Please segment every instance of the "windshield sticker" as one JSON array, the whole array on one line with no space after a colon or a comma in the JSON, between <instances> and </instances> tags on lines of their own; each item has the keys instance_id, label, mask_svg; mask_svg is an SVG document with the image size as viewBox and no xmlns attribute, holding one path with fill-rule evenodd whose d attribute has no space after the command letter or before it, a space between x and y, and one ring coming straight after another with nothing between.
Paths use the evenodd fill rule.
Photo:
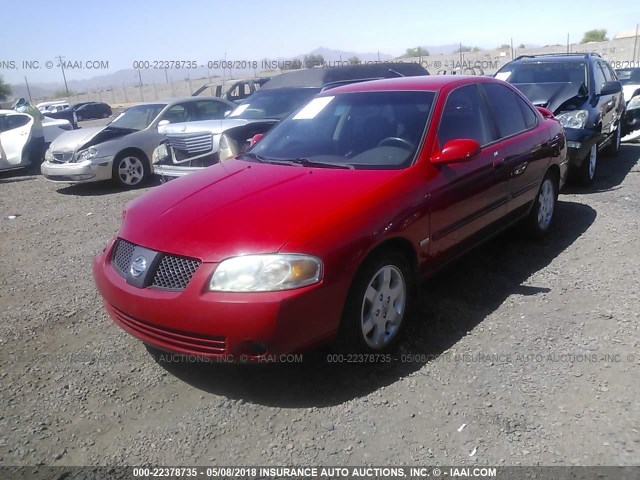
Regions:
<instances>
[{"instance_id":1,"label":"windshield sticker","mask_svg":"<svg viewBox=\"0 0 640 480\"><path fill-rule=\"evenodd\" d=\"M495 78L505 81L510 77L512 72L511 71L508 71L504 72L498 72L495 76Z\"/></svg>"},{"instance_id":2,"label":"windshield sticker","mask_svg":"<svg viewBox=\"0 0 640 480\"><path fill-rule=\"evenodd\" d=\"M316 98L311 101L303 108L293 117L294 120L311 119L315 118L335 97L333 96L324 97Z\"/></svg>"},{"instance_id":3,"label":"windshield sticker","mask_svg":"<svg viewBox=\"0 0 640 480\"><path fill-rule=\"evenodd\" d=\"M244 112L248 107L249 109L250 104L247 104L249 103L238 106L229 116L229 117L233 117L238 116Z\"/></svg>"}]
</instances>

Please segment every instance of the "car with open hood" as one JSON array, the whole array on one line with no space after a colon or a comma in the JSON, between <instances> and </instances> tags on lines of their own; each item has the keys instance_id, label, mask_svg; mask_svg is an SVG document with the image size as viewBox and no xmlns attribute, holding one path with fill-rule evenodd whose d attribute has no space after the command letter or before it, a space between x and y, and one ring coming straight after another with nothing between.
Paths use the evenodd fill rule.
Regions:
<instances>
[{"instance_id":1,"label":"car with open hood","mask_svg":"<svg viewBox=\"0 0 640 480\"><path fill-rule=\"evenodd\" d=\"M623 135L622 142L629 142L640 140L640 68L627 68L623 69L616 69L617 76L622 85L626 107L626 116L625 127L622 133Z\"/></svg>"},{"instance_id":2,"label":"car with open hood","mask_svg":"<svg viewBox=\"0 0 640 480\"><path fill-rule=\"evenodd\" d=\"M235 107L234 103L219 98L197 97L157 101L138 104L127 109L105 126L78 129L62 135L53 142L47 151L41 169L43 175L49 181L73 184L111 180L121 187L130 188L140 185L152 172L150 160L154 150L165 137L157 128L170 123L194 120L209 120L222 118Z\"/></svg>"},{"instance_id":3,"label":"car with open hood","mask_svg":"<svg viewBox=\"0 0 640 480\"><path fill-rule=\"evenodd\" d=\"M553 112L566 130L572 174L577 183L587 186L592 184L596 171L598 158L601 152L615 156L618 152L625 123L625 103L621 85L615 73L608 63L597 54L591 53L572 53L565 54L525 55L518 57L501 68L494 76L512 84L525 94L534 105L544 107Z\"/></svg>"},{"instance_id":4,"label":"car with open hood","mask_svg":"<svg viewBox=\"0 0 640 480\"><path fill-rule=\"evenodd\" d=\"M340 67L305 69L284 73L269 80L255 93L242 102L225 119L207 122L192 122L167 125L160 130L168 137L153 154L154 172L165 179L179 177L238 155L249 147L253 137L264 133L319 92L331 88L350 82L392 77L428 75L427 70L415 63L373 63Z\"/></svg>"},{"instance_id":5,"label":"car with open hood","mask_svg":"<svg viewBox=\"0 0 640 480\"><path fill-rule=\"evenodd\" d=\"M511 85L487 76L422 76L353 83L323 92L274 127L248 151L236 157L152 189L125 205L121 229L93 261L94 278L108 313L120 327L146 343L162 350L228 361L269 360L286 353L297 352L334 340L347 351L378 353L392 348L410 317L418 274L430 274L478 243L522 220L532 236L543 236L552 230L558 193L567 175L567 150L563 128L547 109L537 109Z\"/></svg>"}]
</instances>

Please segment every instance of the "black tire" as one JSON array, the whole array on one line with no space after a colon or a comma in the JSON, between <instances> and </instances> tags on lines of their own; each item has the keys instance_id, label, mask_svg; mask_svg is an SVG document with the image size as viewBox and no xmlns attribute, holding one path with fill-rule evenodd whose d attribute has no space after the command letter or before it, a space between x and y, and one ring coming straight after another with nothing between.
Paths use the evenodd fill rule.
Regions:
<instances>
[{"instance_id":1,"label":"black tire","mask_svg":"<svg viewBox=\"0 0 640 480\"><path fill-rule=\"evenodd\" d=\"M554 222L558 196L558 179L556 173L548 172L543 179L530 212L525 220L525 224L527 233L535 238L541 238L547 235L551 230Z\"/></svg>"},{"instance_id":2,"label":"black tire","mask_svg":"<svg viewBox=\"0 0 640 480\"><path fill-rule=\"evenodd\" d=\"M580 166L575 173L575 179L578 184L585 187L588 187L592 185L594 180L597 169L598 153L597 146L594 142L594 144Z\"/></svg>"},{"instance_id":3,"label":"black tire","mask_svg":"<svg viewBox=\"0 0 640 480\"><path fill-rule=\"evenodd\" d=\"M604 151L607 156L613 157L617 157L619 152L621 141L621 126L622 125L618 124L613 138L610 144L606 147Z\"/></svg>"},{"instance_id":4,"label":"black tire","mask_svg":"<svg viewBox=\"0 0 640 480\"><path fill-rule=\"evenodd\" d=\"M138 153L126 152L122 152L114 159L112 169L112 180L119 188L126 189L136 188L144 184L150 175L150 168L147 160ZM124 173L125 168L128 173Z\"/></svg>"},{"instance_id":5,"label":"black tire","mask_svg":"<svg viewBox=\"0 0 640 480\"><path fill-rule=\"evenodd\" d=\"M340 351L349 352L374 353L387 352L395 347L411 315L411 308L414 302L416 281L414 272L404 255L395 250L380 250L366 260L359 270L354 279L343 310L339 334L336 345ZM389 284L384 286L385 272L389 272ZM397 287L398 294L393 300L391 296ZM375 292L375 296L368 293L370 285ZM385 298L382 292L389 293ZM384 323L384 330L380 328ZM377 285L378 290L372 285Z\"/></svg>"}]
</instances>

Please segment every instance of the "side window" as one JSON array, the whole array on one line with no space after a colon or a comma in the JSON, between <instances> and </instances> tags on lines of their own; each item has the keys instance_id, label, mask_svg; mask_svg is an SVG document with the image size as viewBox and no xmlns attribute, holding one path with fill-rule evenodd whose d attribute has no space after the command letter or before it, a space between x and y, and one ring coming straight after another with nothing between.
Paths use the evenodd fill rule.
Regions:
<instances>
[{"instance_id":1,"label":"side window","mask_svg":"<svg viewBox=\"0 0 640 480\"><path fill-rule=\"evenodd\" d=\"M509 88L503 85L490 83L481 85L488 98L490 107L493 112L493 116L497 124L500 138L508 137L528 129L522 105L522 100Z\"/></svg>"},{"instance_id":2,"label":"side window","mask_svg":"<svg viewBox=\"0 0 640 480\"><path fill-rule=\"evenodd\" d=\"M600 68L599 61L593 64L594 87L595 93L599 94L602 86L605 81L605 77L601 67Z\"/></svg>"},{"instance_id":3,"label":"side window","mask_svg":"<svg viewBox=\"0 0 640 480\"><path fill-rule=\"evenodd\" d=\"M224 113L230 108L221 102L213 101L201 101L196 103L196 107L197 117L198 120L203 120L220 119L224 117Z\"/></svg>"},{"instance_id":4,"label":"side window","mask_svg":"<svg viewBox=\"0 0 640 480\"><path fill-rule=\"evenodd\" d=\"M488 144L494 140L492 133L491 123L483 101L475 85L468 85L456 89L450 93L446 101L444 109L438 130L438 139L441 147L448 141L453 139L466 138L476 140L482 145Z\"/></svg>"},{"instance_id":5,"label":"side window","mask_svg":"<svg viewBox=\"0 0 640 480\"><path fill-rule=\"evenodd\" d=\"M30 122L31 117L27 115L10 115L6 117L6 130L10 130L18 128L26 125Z\"/></svg>"},{"instance_id":6,"label":"side window","mask_svg":"<svg viewBox=\"0 0 640 480\"><path fill-rule=\"evenodd\" d=\"M605 67L606 69L609 73L611 77L611 81L617 81L619 80L615 71L614 71L609 63L605 62Z\"/></svg>"},{"instance_id":7,"label":"side window","mask_svg":"<svg viewBox=\"0 0 640 480\"><path fill-rule=\"evenodd\" d=\"M177 123L184 122L189 120L187 110L183 104L178 104L169 108L164 114L162 118L163 120L167 120L171 123Z\"/></svg>"},{"instance_id":8,"label":"side window","mask_svg":"<svg viewBox=\"0 0 640 480\"><path fill-rule=\"evenodd\" d=\"M522 113L524 117L525 123L526 128L529 129L535 127L537 123L537 117L530 105L517 95L515 95L516 100L520 106Z\"/></svg>"},{"instance_id":9,"label":"side window","mask_svg":"<svg viewBox=\"0 0 640 480\"><path fill-rule=\"evenodd\" d=\"M614 78L611 73L606 62L600 61L599 64L603 71L606 83L614 80Z\"/></svg>"}]
</instances>

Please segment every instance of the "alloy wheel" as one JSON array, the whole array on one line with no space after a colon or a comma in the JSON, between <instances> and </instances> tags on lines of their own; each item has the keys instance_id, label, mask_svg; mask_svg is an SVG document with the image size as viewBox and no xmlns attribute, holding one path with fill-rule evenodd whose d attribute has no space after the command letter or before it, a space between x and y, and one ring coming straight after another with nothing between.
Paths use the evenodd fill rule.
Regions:
<instances>
[{"instance_id":1,"label":"alloy wheel","mask_svg":"<svg viewBox=\"0 0 640 480\"><path fill-rule=\"evenodd\" d=\"M144 177L144 166L141 160L133 156L128 156L121 159L118 164L118 176L121 183L128 186L134 186L140 183Z\"/></svg>"},{"instance_id":2,"label":"alloy wheel","mask_svg":"<svg viewBox=\"0 0 640 480\"><path fill-rule=\"evenodd\" d=\"M538 200L539 206L537 214L538 226L543 231L547 229L551 223L553 217L555 205L555 193L551 178L544 179L544 181L540 189Z\"/></svg>"},{"instance_id":3,"label":"alloy wheel","mask_svg":"<svg viewBox=\"0 0 640 480\"><path fill-rule=\"evenodd\" d=\"M372 277L364 294L361 311L361 330L364 340L370 348L377 350L387 347L394 339L398 333L405 313L407 296L407 287L402 272L395 265L386 265L379 269Z\"/></svg>"}]
</instances>

